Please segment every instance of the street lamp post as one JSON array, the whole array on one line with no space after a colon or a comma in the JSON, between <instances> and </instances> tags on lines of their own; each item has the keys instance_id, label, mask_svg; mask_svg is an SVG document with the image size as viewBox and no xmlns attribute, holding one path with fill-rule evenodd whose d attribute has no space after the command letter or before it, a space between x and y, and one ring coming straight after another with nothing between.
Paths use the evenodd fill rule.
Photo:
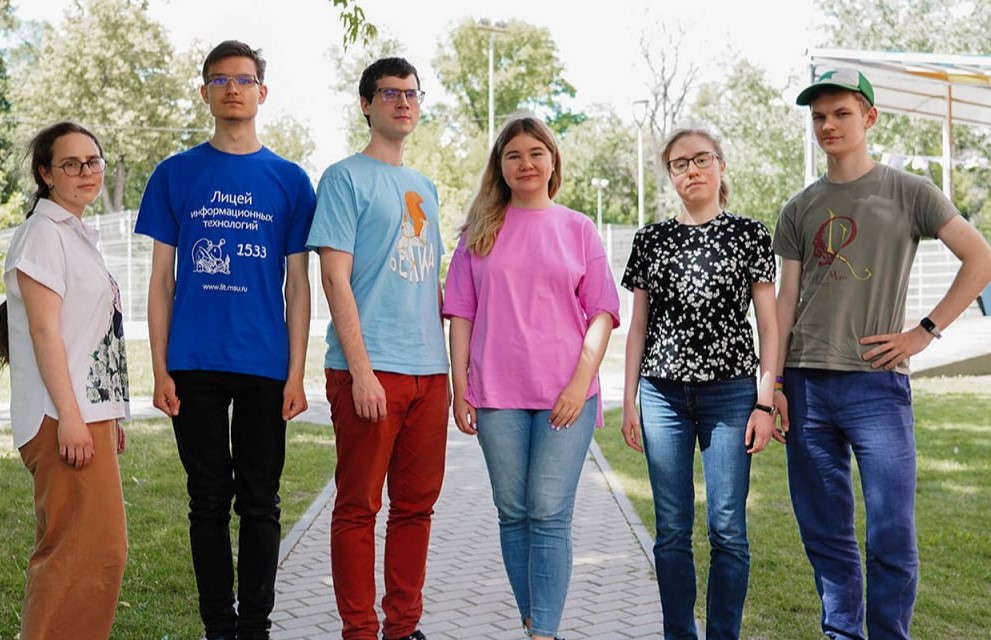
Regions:
<instances>
[{"instance_id":1,"label":"street lamp post","mask_svg":"<svg viewBox=\"0 0 991 640\"><path fill-rule=\"evenodd\" d=\"M507 33L506 23L502 21L492 23L487 19L484 18L479 21L478 28L489 33L488 56L488 149L492 148L494 141L495 118L494 93L494 38L497 33Z\"/></svg>"},{"instance_id":2,"label":"street lamp post","mask_svg":"<svg viewBox=\"0 0 991 640\"><path fill-rule=\"evenodd\" d=\"M604 189L608 187L609 183L608 179L594 177L590 180L592 185L597 191L597 227L601 239L602 236L602 193Z\"/></svg>"},{"instance_id":3,"label":"street lamp post","mask_svg":"<svg viewBox=\"0 0 991 640\"><path fill-rule=\"evenodd\" d=\"M647 114L648 104L648 100L637 100L632 103L633 115L637 128L637 151L638 167L637 171L638 219L638 228L644 227L644 172L643 149L643 127Z\"/></svg>"}]
</instances>

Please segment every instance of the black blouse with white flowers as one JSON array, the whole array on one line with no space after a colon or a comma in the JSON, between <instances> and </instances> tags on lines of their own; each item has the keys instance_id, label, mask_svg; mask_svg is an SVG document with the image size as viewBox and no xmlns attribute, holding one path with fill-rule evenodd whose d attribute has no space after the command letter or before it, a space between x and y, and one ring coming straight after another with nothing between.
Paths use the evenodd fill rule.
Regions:
<instances>
[{"instance_id":1,"label":"black blouse with white flowers","mask_svg":"<svg viewBox=\"0 0 991 640\"><path fill-rule=\"evenodd\" d=\"M648 317L641 376L688 382L723 380L754 374L758 363L751 326L746 316L751 302L751 283L775 281L775 262L769 230L759 221L723 212L707 223L691 227L671 219L650 225L637 231L622 283L626 289L642 288L648 295Z\"/></svg>"}]
</instances>

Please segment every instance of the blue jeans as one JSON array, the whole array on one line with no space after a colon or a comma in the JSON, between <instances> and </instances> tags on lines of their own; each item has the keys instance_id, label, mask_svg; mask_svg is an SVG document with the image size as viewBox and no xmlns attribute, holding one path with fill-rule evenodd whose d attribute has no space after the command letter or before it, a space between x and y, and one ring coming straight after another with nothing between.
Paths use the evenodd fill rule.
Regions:
<instances>
[{"instance_id":1,"label":"blue jeans","mask_svg":"<svg viewBox=\"0 0 991 640\"><path fill-rule=\"evenodd\" d=\"M706 637L710 639L738 639L749 579L750 557L746 526L746 503L749 490L750 457L746 452L746 426L756 400L756 381L751 377L721 381L690 383L641 377L640 396L642 433L654 503L657 535L654 550L658 585L663 613L664 635L667 640L697 638L695 622L696 580L692 541L695 497L693 472L696 441L700 448L705 482L707 519L710 545L710 563L706 599Z\"/></svg>"},{"instance_id":2,"label":"blue jeans","mask_svg":"<svg viewBox=\"0 0 991 640\"><path fill-rule=\"evenodd\" d=\"M851 453L856 457L864 496L866 521L866 631L871 640L908 639L918 579L918 557L914 517L916 478L916 457L909 377L893 372L844 372L786 368L784 386L789 405L790 429L786 448L791 499L806 553L813 567L815 583L822 602L822 629L830 638L863 639L865 613L860 549L855 535Z\"/></svg>"},{"instance_id":3,"label":"blue jeans","mask_svg":"<svg viewBox=\"0 0 991 640\"><path fill-rule=\"evenodd\" d=\"M597 401L595 396L587 400L579 416L570 428L555 431L551 429L548 410L482 409L477 410L478 436L490 477L494 502L498 512L501 545L504 564L521 616L531 619L533 635L555 636L561 619L572 571L571 525L578 482L593 434L597 411Z\"/></svg>"}]
</instances>

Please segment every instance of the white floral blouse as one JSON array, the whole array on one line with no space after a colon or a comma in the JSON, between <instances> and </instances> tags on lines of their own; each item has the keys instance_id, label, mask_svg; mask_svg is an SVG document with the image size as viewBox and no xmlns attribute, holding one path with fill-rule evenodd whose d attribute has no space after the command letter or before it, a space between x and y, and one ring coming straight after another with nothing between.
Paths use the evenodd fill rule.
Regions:
<instances>
[{"instance_id":1,"label":"white floral blouse","mask_svg":"<svg viewBox=\"0 0 991 640\"><path fill-rule=\"evenodd\" d=\"M670 219L644 227L637 232L622 283L626 289L644 289L648 295L648 318L641 376L688 382L725 380L754 374L758 363L752 330L747 314L751 301L751 284L761 282L774 282L776 268L769 230L758 221L724 212L707 223L691 227Z\"/></svg>"}]
</instances>

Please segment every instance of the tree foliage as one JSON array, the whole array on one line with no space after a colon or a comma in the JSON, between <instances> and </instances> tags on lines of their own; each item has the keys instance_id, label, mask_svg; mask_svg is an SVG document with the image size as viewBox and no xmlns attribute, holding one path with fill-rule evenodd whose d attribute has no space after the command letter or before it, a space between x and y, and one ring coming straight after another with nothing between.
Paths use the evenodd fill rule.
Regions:
<instances>
[{"instance_id":1,"label":"tree foliage","mask_svg":"<svg viewBox=\"0 0 991 640\"><path fill-rule=\"evenodd\" d=\"M592 179L604 179L609 182L602 190L602 218L604 223L633 224L637 223L637 164L635 134L628 122L618 116L614 111L600 107L590 111L588 119L570 129L560 141L563 179L561 190L555 199L562 204L597 219L598 190L592 183ZM655 199L654 184L647 180L645 201L650 202Z\"/></svg>"},{"instance_id":2,"label":"tree foliage","mask_svg":"<svg viewBox=\"0 0 991 640\"><path fill-rule=\"evenodd\" d=\"M843 48L981 55L991 54L991 0L823 0L820 29L825 46ZM877 149L908 156L939 156L942 152L941 124L937 121L882 113L878 124L871 133L871 141ZM986 237L991 238L991 177L987 168L963 168L954 167L954 204L982 229ZM954 156L960 158L991 158L991 131L963 125L953 127ZM930 164L924 171L938 183L942 182L942 167Z\"/></svg>"},{"instance_id":3,"label":"tree foliage","mask_svg":"<svg viewBox=\"0 0 991 640\"><path fill-rule=\"evenodd\" d=\"M115 211L136 206L146 178L156 163L185 144L193 137L202 137L205 109L193 106L199 95L189 90L198 74L189 57L176 56L163 27L148 16L147 2L136 0L74 0L66 9L62 25L38 44L36 60L26 60L14 71L17 79L15 95L21 120L34 130L60 119L74 119L92 128L101 140L108 162L103 204L105 210Z\"/></svg>"},{"instance_id":4,"label":"tree foliage","mask_svg":"<svg viewBox=\"0 0 991 640\"><path fill-rule=\"evenodd\" d=\"M769 84L762 70L745 60L740 60L722 81L705 85L698 94L697 113L704 123L721 137L731 191L728 209L736 213L757 219L773 228L782 205L803 186L803 112L798 108L781 100L782 90Z\"/></svg>"},{"instance_id":5,"label":"tree foliage","mask_svg":"<svg viewBox=\"0 0 991 640\"><path fill-rule=\"evenodd\" d=\"M375 39L378 33L377 27L367 21L364 11L355 0L330 0L331 4L338 9L341 23L344 30L342 45L345 51L355 45L367 45Z\"/></svg>"},{"instance_id":6,"label":"tree foliage","mask_svg":"<svg viewBox=\"0 0 991 640\"><path fill-rule=\"evenodd\" d=\"M309 171L314 168L307 163L309 158L315 150L316 146L308 128L291 116L283 114L273 121L262 127L259 136L263 144L281 156L299 164Z\"/></svg>"},{"instance_id":7,"label":"tree foliage","mask_svg":"<svg viewBox=\"0 0 991 640\"><path fill-rule=\"evenodd\" d=\"M575 88L563 77L564 67L549 31L519 20L510 20L504 24L492 25L475 21L469 18L462 21L451 31L446 41L440 44L433 65L446 91L455 98L457 107L463 118L479 132L487 132L489 116L488 104L489 52L492 47L495 124L497 131L505 118L520 111L530 111L542 116L559 135L584 119L584 115L570 110L565 103L576 94Z\"/></svg>"},{"instance_id":8,"label":"tree foliage","mask_svg":"<svg viewBox=\"0 0 991 640\"><path fill-rule=\"evenodd\" d=\"M8 96L9 84L6 55L0 55L0 204L7 203L16 190L18 181L16 170L16 164L10 161L14 154L14 127L11 101ZM0 0L0 36L8 37L16 23L10 0Z\"/></svg>"},{"instance_id":9,"label":"tree foliage","mask_svg":"<svg viewBox=\"0 0 991 640\"><path fill-rule=\"evenodd\" d=\"M691 114L691 101L697 90L700 79L701 69L691 57L682 54L689 33L683 24L675 22L659 22L643 30L639 40L641 56L646 68L647 109L644 122L645 174L653 177L651 189L645 187L645 220L650 221L660 219L664 211L672 205L673 197L667 191L667 175L661 159L664 141L676 127L685 125ZM648 190L654 195L650 198L646 197Z\"/></svg>"}]
</instances>

